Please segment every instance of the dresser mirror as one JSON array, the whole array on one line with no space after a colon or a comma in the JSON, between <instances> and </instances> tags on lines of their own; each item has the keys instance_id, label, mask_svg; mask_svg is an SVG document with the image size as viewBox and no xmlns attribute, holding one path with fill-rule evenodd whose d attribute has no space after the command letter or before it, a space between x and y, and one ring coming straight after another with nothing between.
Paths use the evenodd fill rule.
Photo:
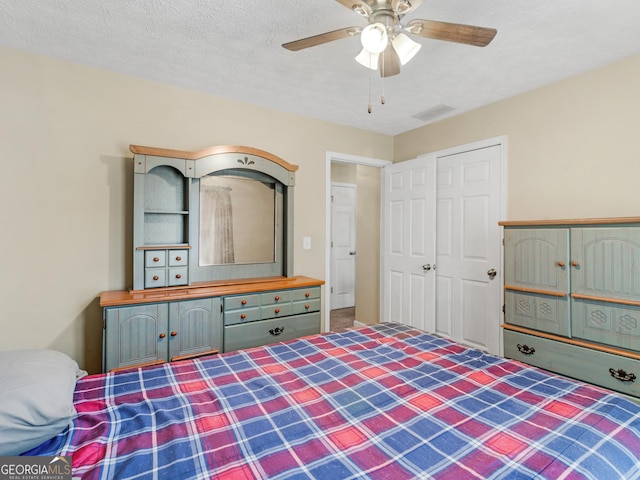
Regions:
<instances>
[{"instance_id":1,"label":"dresser mirror","mask_svg":"<svg viewBox=\"0 0 640 480\"><path fill-rule=\"evenodd\" d=\"M252 172L238 172L231 173L210 174L200 179L199 194L200 211L199 224L199 257L198 261L200 266L236 264L267 263L274 262L276 257L276 245L279 234L276 223L278 203L278 186L272 178Z\"/></svg>"}]
</instances>

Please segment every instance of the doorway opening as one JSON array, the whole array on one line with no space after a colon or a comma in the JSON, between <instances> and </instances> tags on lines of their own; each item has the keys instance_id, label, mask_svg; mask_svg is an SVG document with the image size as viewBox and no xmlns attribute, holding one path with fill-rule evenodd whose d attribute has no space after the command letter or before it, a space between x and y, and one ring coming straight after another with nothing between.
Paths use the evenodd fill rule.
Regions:
<instances>
[{"instance_id":1,"label":"doorway opening","mask_svg":"<svg viewBox=\"0 0 640 480\"><path fill-rule=\"evenodd\" d=\"M324 331L338 330L361 324L378 323L380 319L380 242L382 174L382 167L392 163L389 161L332 152L328 152L326 158L326 183L325 266ZM344 260L341 265L336 266L332 244L335 219L332 201L332 188L334 184L355 186L355 247L340 253ZM335 302L332 293L338 286L344 287L344 274L340 269L348 265L350 256L355 268L353 306ZM339 286L337 281L343 282Z\"/></svg>"}]
</instances>

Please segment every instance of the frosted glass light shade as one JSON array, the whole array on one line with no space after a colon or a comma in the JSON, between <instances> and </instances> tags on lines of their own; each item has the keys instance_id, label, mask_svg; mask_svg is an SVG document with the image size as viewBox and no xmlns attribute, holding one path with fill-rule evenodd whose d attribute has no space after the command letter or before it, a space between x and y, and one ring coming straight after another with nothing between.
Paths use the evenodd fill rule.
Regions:
<instances>
[{"instance_id":1,"label":"frosted glass light shade","mask_svg":"<svg viewBox=\"0 0 640 480\"><path fill-rule=\"evenodd\" d=\"M357 62L364 66L373 70L377 70L378 66L379 57L380 53L374 53L370 52L363 48L359 54L355 58Z\"/></svg>"},{"instance_id":2,"label":"frosted glass light shade","mask_svg":"<svg viewBox=\"0 0 640 480\"><path fill-rule=\"evenodd\" d=\"M363 48L372 53L380 53L388 46L388 37L386 27L381 23L373 23L364 28L361 34L361 41Z\"/></svg>"},{"instance_id":3,"label":"frosted glass light shade","mask_svg":"<svg viewBox=\"0 0 640 480\"><path fill-rule=\"evenodd\" d=\"M406 35L404 33L400 33L393 39L392 43L393 47L398 55L401 65L404 65L414 57L421 48L421 44L418 43L412 40Z\"/></svg>"}]
</instances>

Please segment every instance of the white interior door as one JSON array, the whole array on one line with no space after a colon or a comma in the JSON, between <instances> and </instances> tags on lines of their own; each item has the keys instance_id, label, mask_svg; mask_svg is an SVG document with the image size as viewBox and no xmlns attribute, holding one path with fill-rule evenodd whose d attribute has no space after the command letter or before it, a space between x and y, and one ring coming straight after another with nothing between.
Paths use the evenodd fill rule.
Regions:
<instances>
[{"instance_id":1,"label":"white interior door","mask_svg":"<svg viewBox=\"0 0 640 480\"><path fill-rule=\"evenodd\" d=\"M356 185L332 183L331 190L332 204L332 229L331 250L332 260L331 293L331 309L337 309L355 306L356 250Z\"/></svg>"},{"instance_id":2,"label":"white interior door","mask_svg":"<svg viewBox=\"0 0 640 480\"><path fill-rule=\"evenodd\" d=\"M437 209L436 218L437 272L436 332L462 343L496 354L500 354L501 284L502 271L501 264L501 230L497 223L501 219L502 163L502 144L494 145L464 151L437 155Z\"/></svg>"},{"instance_id":3,"label":"white interior door","mask_svg":"<svg viewBox=\"0 0 640 480\"><path fill-rule=\"evenodd\" d=\"M435 260L435 160L427 161L424 158L388 165L384 169L382 253L381 303L382 321L402 323L433 332L435 318L435 277L433 264Z\"/></svg>"}]
</instances>

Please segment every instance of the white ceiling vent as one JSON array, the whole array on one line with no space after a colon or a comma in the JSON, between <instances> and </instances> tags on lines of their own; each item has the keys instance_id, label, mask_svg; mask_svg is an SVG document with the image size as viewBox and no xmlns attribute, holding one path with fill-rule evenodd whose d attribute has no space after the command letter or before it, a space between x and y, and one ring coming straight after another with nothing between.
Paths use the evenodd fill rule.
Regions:
<instances>
[{"instance_id":1,"label":"white ceiling vent","mask_svg":"<svg viewBox=\"0 0 640 480\"><path fill-rule=\"evenodd\" d=\"M456 110L455 107L448 105L444 104L440 104L430 108L424 111L414 115L411 117L425 122L430 121Z\"/></svg>"}]
</instances>

